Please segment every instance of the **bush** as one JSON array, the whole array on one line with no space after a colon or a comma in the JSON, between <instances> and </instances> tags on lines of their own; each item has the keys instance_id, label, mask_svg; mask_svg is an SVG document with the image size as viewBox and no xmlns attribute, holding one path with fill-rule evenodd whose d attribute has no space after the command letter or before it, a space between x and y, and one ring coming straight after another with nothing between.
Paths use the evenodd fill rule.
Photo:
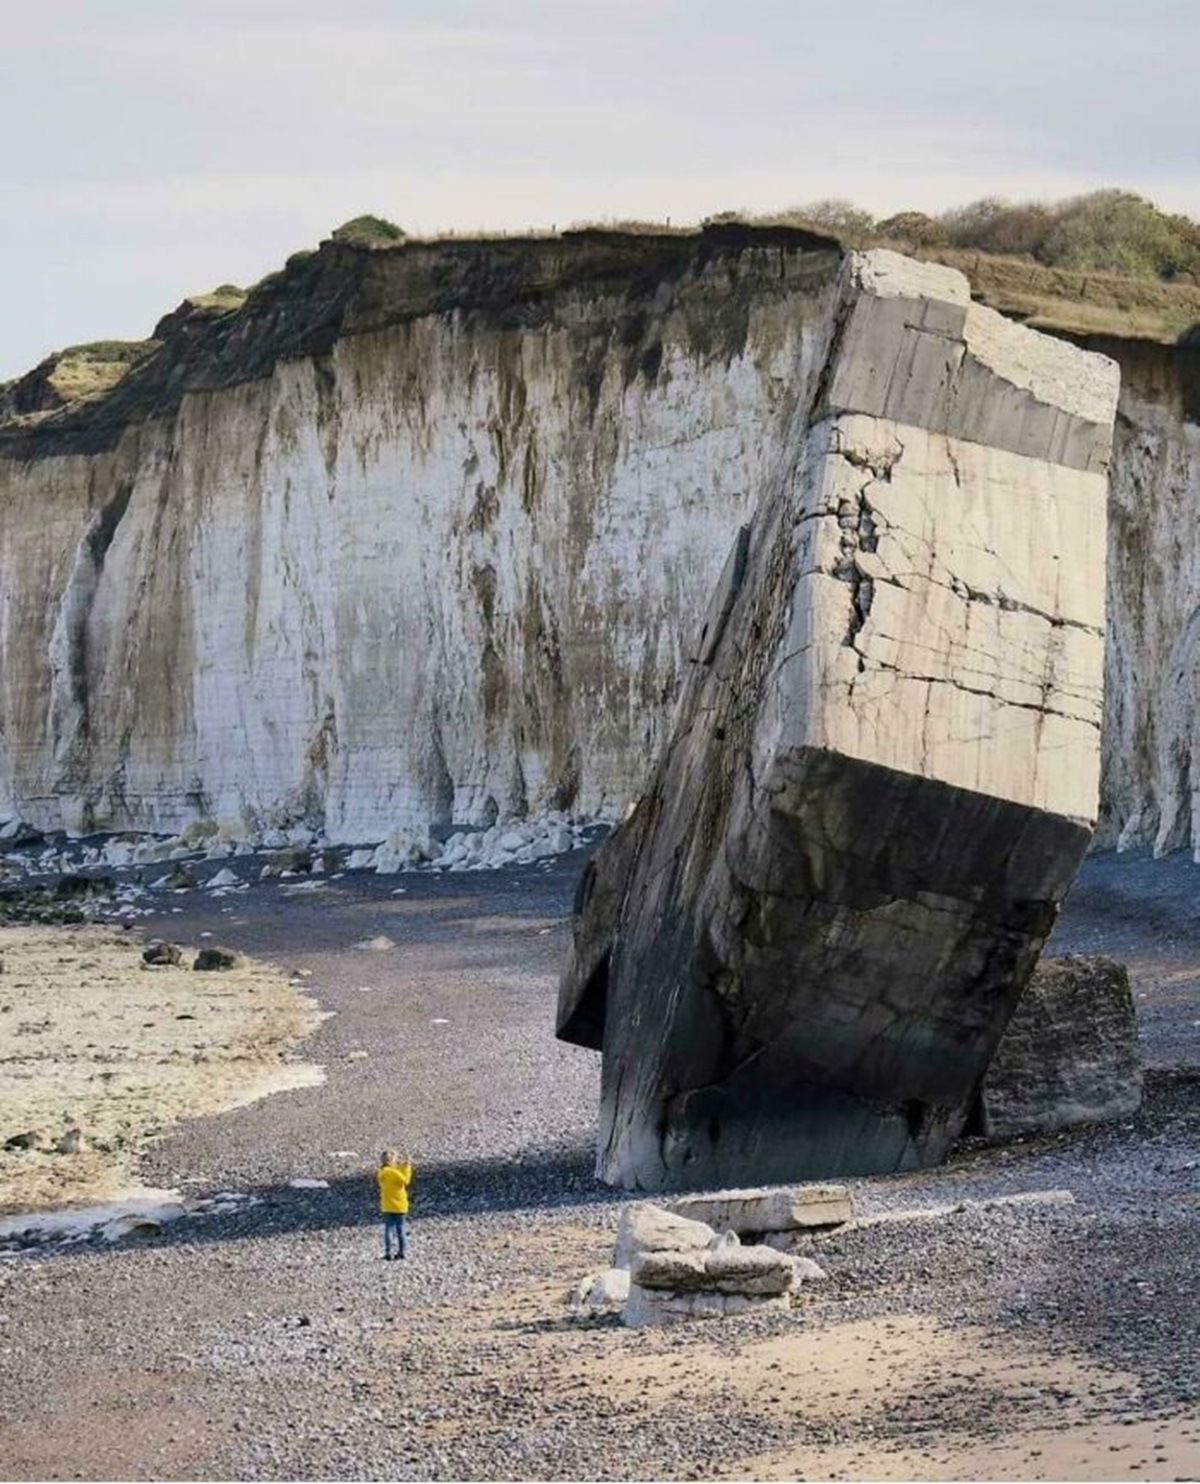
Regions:
<instances>
[{"instance_id":1,"label":"bush","mask_svg":"<svg viewBox=\"0 0 1200 1484\"><path fill-rule=\"evenodd\" d=\"M1046 264L1080 270L1106 271L1141 277L1172 278L1200 267L1200 245L1197 226L1185 218L1172 217L1160 212L1151 202L1131 193L1114 190L1093 193L1067 202L1058 208L1057 219L1036 254Z\"/></svg>"},{"instance_id":2,"label":"bush","mask_svg":"<svg viewBox=\"0 0 1200 1484\"><path fill-rule=\"evenodd\" d=\"M905 211L878 222L875 228L876 235L884 239L903 242L913 246L924 247L945 245L949 240L949 234L943 222L919 211Z\"/></svg>"},{"instance_id":3,"label":"bush","mask_svg":"<svg viewBox=\"0 0 1200 1484\"><path fill-rule=\"evenodd\" d=\"M870 236L874 228L874 217L848 200L829 198L789 208L771 219L782 225L794 225L853 239Z\"/></svg>"},{"instance_id":4,"label":"bush","mask_svg":"<svg viewBox=\"0 0 1200 1484\"><path fill-rule=\"evenodd\" d=\"M406 234L399 226L387 220L368 214L349 220L333 231L331 235L334 242L362 247L376 247L393 245L405 240Z\"/></svg>"},{"instance_id":5,"label":"bush","mask_svg":"<svg viewBox=\"0 0 1200 1484\"><path fill-rule=\"evenodd\" d=\"M1200 271L1200 226L1185 217L1167 215L1142 197L1122 190L1102 190L1054 204L1034 203L1013 204L991 196L944 214L939 220L949 245L989 253L1028 257L1050 266L1075 270L1108 272L1143 278L1171 278Z\"/></svg>"}]
</instances>

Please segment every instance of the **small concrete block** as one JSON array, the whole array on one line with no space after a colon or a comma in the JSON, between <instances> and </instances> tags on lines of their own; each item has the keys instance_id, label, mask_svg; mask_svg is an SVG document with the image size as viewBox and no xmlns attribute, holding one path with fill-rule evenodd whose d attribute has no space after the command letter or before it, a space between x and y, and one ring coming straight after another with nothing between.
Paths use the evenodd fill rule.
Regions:
<instances>
[{"instance_id":1,"label":"small concrete block","mask_svg":"<svg viewBox=\"0 0 1200 1484\"><path fill-rule=\"evenodd\" d=\"M852 1212L850 1192L846 1186L821 1184L786 1188L768 1188L727 1191L683 1197L672 1201L668 1209L676 1215L703 1222L716 1229L733 1231L743 1235L839 1225L851 1219Z\"/></svg>"},{"instance_id":2,"label":"small concrete block","mask_svg":"<svg viewBox=\"0 0 1200 1484\"><path fill-rule=\"evenodd\" d=\"M648 1252L681 1252L704 1249L712 1242L716 1234L712 1227L701 1222L682 1216L650 1203L640 1203L626 1209L619 1222L613 1263L614 1267L629 1268L638 1254Z\"/></svg>"}]
</instances>

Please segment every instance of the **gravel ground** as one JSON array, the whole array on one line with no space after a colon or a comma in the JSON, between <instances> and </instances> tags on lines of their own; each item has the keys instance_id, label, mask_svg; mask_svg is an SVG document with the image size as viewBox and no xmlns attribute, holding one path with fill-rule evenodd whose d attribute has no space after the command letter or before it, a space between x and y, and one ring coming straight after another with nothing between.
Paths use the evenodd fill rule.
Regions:
<instances>
[{"instance_id":1,"label":"gravel ground","mask_svg":"<svg viewBox=\"0 0 1200 1484\"><path fill-rule=\"evenodd\" d=\"M864 1214L1027 1190L1070 1189L1076 1204L965 1211L935 1221L868 1228L814 1240L813 1253L829 1274L792 1313L642 1332L566 1318L565 1291L578 1275L605 1262L622 1200L591 1179L599 1058L552 1041L555 984L580 855L540 868L464 876L348 877L312 892L273 882L226 900L188 892L143 925L149 933L199 935L300 971L323 1010L335 1011L298 1053L327 1067L327 1083L188 1124L152 1150L144 1180L206 1196L230 1189L260 1198L240 1211L185 1220L142 1242L54 1249L0 1259L0 1473L11 1478L503 1478L765 1476L942 1477L983 1456L996 1476L1194 1478L1200 1468L1200 1339L1194 1275L1200 1268L1200 877L1186 860L1098 857L1088 863L1055 935L1054 951L1107 951L1131 964L1150 1070L1146 1110L1132 1123L994 1148L968 1144L938 1172L855 1183L856 1207ZM377 1148L394 1143L411 1151L418 1173L410 1260L382 1264L371 1171ZM1045 1450L1044 1437L1072 1439L1086 1466ZM296 1177L328 1180L327 1189L290 1189Z\"/></svg>"}]
</instances>

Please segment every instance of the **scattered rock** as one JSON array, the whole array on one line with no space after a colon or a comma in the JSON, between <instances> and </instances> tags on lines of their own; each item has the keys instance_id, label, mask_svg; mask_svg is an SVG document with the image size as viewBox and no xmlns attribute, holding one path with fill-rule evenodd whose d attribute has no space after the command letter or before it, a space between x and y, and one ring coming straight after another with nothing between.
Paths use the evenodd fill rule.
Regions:
<instances>
[{"instance_id":1,"label":"scattered rock","mask_svg":"<svg viewBox=\"0 0 1200 1484\"><path fill-rule=\"evenodd\" d=\"M168 941L156 939L150 942L144 949L142 953L142 961L148 965L179 965L182 961L182 951L178 945Z\"/></svg>"},{"instance_id":2,"label":"scattered rock","mask_svg":"<svg viewBox=\"0 0 1200 1484\"><path fill-rule=\"evenodd\" d=\"M81 1152L84 1147L84 1137L81 1129L76 1127L67 1130L57 1142L55 1146L55 1152L61 1155L73 1155Z\"/></svg>"},{"instance_id":3,"label":"scattered rock","mask_svg":"<svg viewBox=\"0 0 1200 1484\"><path fill-rule=\"evenodd\" d=\"M203 947L197 954L192 966L196 971L212 971L229 970L235 968L240 961L238 955L230 950L218 947Z\"/></svg>"},{"instance_id":4,"label":"scattered rock","mask_svg":"<svg viewBox=\"0 0 1200 1484\"><path fill-rule=\"evenodd\" d=\"M40 1133L34 1130L28 1130L6 1138L4 1145L4 1149L11 1152L35 1150L41 1146L42 1140Z\"/></svg>"},{"instance_id":5,"label":"scattered rock","mask_svg":"<svg viewBox=\"0 0 1200 1484\"><path fill-rule=\"evenodd\" d=\"M389 937L385 935L378 935L372 938L359 941L353 946L359 950L381 952L388 951L396 946L395 942Z\"/></svg>"},{"instance_id":6,"label":"scattered rock","mask_svg":"<svg viewBox=\"0 0 1200 1484\"><path fill-rule=\"evenodd\" d=\"M84 900L95 897L111 896L116 889L116 883L112 877L102 875L94 877L76 873L62 875L54 887L54 897L60 901Z\"/></svg>"},{"instance_id":7,"label":"scattered rock","mask_svg":"<svg viewBox=\"0 0 1200 1484\"><path fill-rule=\"evenodd\" d=\"M592 1315L610 1312L620 1309L630 1295L630 1271L625 1268L611 1267L583 1277L571 1294L572 1310L583 1315Z\"/></svg>"}]
</instances>

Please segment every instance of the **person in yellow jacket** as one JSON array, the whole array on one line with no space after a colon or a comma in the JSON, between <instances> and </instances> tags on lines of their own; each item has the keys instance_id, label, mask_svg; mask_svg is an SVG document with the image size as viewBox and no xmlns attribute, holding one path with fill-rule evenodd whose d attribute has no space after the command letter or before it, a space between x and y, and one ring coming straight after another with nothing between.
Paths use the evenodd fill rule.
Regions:
<instances>
[{"instance_id":1,"label":"person in yellow jacket","mask_svg":"<svg viewBox=\"0 0 1200 1484\"><path fill-rule=\"evenodd\" d=\"M406 1258L406 1220L409 1209L409 1189L413 1176L412 1161L406 1156L398 1156L391 1150L382 1152L377 1173L381 1211L384 1225L385 1260L393 1260L392 1237L397 1239L396 1259Z\"/></svg>"}]
</instances>

